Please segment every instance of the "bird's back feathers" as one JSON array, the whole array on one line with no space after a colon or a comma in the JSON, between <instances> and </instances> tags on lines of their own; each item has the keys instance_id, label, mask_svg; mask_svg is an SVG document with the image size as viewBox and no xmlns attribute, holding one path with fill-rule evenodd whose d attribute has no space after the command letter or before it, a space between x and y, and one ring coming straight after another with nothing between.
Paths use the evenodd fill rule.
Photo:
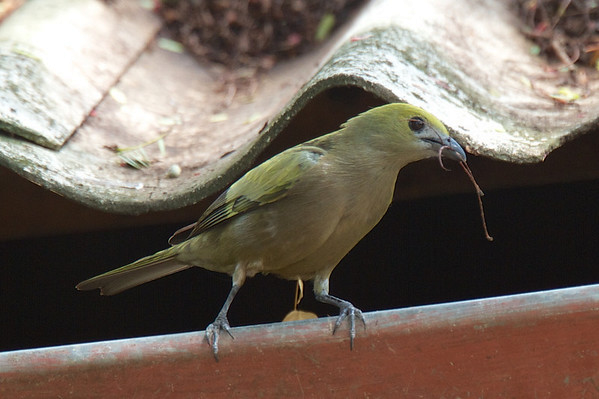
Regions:
<instances>
[{"instance_id":1,"label":"bird's back feathers","mask_svg":"<svg viewBox=\"0 0 599 399\"><path fill-rule=\"evenodd\" d=\"M287 192L296 184L306 171L316 164L325 151L315 146L302 145L290 149L274 157L251 170L217 198L206 210L196 223L179 230L168 240L172 246L195 236L229 219L267 204L275 202L286 196Z\"/></svg>"}]
</instances>

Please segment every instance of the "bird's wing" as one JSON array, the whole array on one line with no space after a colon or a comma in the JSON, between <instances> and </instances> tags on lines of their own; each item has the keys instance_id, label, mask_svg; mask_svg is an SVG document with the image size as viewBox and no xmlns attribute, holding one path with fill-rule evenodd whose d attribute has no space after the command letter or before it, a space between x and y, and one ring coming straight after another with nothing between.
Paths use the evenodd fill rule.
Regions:
<instances>
[{"instance_id":1,"label":"bird's wing","mask_svg":"<svg viewBox=\"0 0 599 399\"><path fill-rule=\"evenodd\" d=\"M175 245L201 233L231 218L267 204L275 202L285 197L290 189L305 175L306 171L313 167L326 152L317 146L302 145L287 150L274 157L253 169L232 185L213 202L194 225L186 226L175 233L168 242ZM186 237L184 236L190 230L192 231Z\"/></svg>"}]
</instances>

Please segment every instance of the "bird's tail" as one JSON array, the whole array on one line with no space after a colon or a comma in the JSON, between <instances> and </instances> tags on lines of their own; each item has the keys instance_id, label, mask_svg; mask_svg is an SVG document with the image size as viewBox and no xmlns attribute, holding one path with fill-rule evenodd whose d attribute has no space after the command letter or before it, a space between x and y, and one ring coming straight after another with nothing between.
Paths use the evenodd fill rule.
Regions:
<instances>
[{"instance_id":1,"label":"bird's tail","mask_svg":"<svg viewBox=\"0 0 599 399\"><path fill-rule=\"evenodd\" d=\"M177 247L171 247L121 267L81 282L75 287L79 290L91 290L99 288L102 295L111 295L116 294L133 287L162 277L188 268L191 266L182 263L176 259Z\"/></svg>"}]
</instances>

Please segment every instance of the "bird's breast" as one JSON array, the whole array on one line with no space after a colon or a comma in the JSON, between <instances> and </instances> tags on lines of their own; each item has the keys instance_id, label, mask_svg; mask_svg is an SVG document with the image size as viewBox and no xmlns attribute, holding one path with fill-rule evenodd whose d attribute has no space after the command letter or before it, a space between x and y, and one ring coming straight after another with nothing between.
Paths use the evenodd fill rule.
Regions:
<instances>
[{"instance_id":1,"label":"bird's breast","mask_svg":"<svg viewBox=\"0 0 599 399\"><path fill-rule=\"evenodd\" d=\"M291 279L300 278L306 280L310 279L320 273L329 273L340 261L381 219L386 212L392 200L395 181L395 177L386 181L373 180L357 186L350 190L338 190L337 194L342 197L337 202L337 209L338 215L334 220L334 225L330 227L330 232L320 245L314 247L311 251L304 253L299 260L277 269L274 273L284 278Z\"/></svg>"}]
</instances>

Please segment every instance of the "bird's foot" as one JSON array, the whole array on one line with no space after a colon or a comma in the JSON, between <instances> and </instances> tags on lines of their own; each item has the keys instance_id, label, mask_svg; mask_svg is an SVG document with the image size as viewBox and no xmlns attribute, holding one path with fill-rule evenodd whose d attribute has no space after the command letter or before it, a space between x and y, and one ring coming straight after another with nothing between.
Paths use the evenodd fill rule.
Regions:
<instances>
[{"instance_id":1,"label":"bird's foot","mask_svg":"<svg viewBox=\"0 0 599 399\"><path fill-rule=\"evenodd\" d=\"M207 326L205 333L205 338L208 343L211 347L216 361L219 361L218 354L218 347L219 337L221 330L224 330L230 337L234 339L234 338L230 330L230 326L226 316L222 315L218 315L214 322Z\"/></svg>"},{"instance_id":2,"label":"bird's foot","mask_svg":"<svg viewBox=\"0 0 599 399\"><path fill-rule=\"evenodd\" d=\"M339 307L340 313L335 323L333 330L333 335L345 319L347 318L349 322L350 349L353 350L354 343L354 339L356 334L355 327L355 321L357 317L361 322L366 330L366 323L362 311L354 306L353 304L347 301L340 300Z\"/></svg>"},{"instance_id":3,"label":"bird's foot","mask_svg":"<svg viewBox=\"0 0 599 399\"><path fill-rule=\"evenodd\" d=\"M323 283L322 280L318 286L315 281L315 297L317 301L335 306L339 308L340 312L333 329L333 335L335 333L345 319L348 319L349 323L350 349L353 350L354 340L356 334L355 330L356 318L360 320L366 330L366 323L362 311L357 308L350 302L328 294L328 280ZM322 290L317 290L317 288L322 288Z\"/></svg>"}]
</instances>

